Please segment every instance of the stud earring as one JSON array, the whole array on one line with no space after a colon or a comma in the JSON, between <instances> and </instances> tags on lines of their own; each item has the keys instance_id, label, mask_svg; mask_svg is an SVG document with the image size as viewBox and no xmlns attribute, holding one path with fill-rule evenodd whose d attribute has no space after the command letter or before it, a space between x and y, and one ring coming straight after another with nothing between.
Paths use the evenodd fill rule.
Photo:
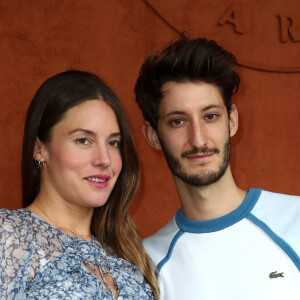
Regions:
<instances>
[{"instance_id":1,"label":"stud earring","mask_svg":"<svg viewBox=\"0 0 300 300\"><path fill-rule=\"evenodd\" d=\"M46 162L44 161L40 161L36 159L35 160L35 161L39 169L44 166Z\"/></svg>"},{"instance_id":2,"label":"stud earring","mask_svg":"<svg viewBox=\"0 0 300 300\"><path fill-rule=\"evenodd\" d=\"M37 166L40 170L41 164L41 162L39 160L35 159L35 161L37 165Z\"/></svg>"}]
</instances>

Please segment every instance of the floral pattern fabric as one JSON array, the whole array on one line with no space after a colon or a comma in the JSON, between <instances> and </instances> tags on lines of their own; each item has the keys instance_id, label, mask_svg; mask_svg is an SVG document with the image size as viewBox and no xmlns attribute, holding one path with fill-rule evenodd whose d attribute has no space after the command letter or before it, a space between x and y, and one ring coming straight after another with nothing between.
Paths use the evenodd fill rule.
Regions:
<instances>
[{"instance_id":1,"label":"floral pattern fabric","mask_svg":"<svg viewBox=\"0 0 300 300\"><path fill-rule=\"evenodd\" d=\"M26 209L12 210L0 209L0 299L12 299L16 300L35 299L67 299L83 299L88 300L93 299L114 300L112 292L105 287L96 276L83 265L87 264L94 269L98 264L101 274L108 272L113 279L118 293L118 300L132 299L130 300L154 299L149 285L145 283L143 276L138 268L123 259L113 256L108 256L95 237L89 242L81 239L68 236L44 221Z\"/></svg>"}]
</instances>

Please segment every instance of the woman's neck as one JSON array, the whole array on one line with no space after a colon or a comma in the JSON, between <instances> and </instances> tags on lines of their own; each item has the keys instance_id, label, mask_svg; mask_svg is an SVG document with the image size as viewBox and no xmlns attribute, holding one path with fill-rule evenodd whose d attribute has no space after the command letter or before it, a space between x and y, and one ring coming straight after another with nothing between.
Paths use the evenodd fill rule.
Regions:
<instances>
[{"instance_id":1,"label":"woman's neck","mask_svg":"<svg viewBox=\"0 0 300 300\"><path fill-rule=\"evenodd\" d=\"M26 208L40 217L45 221L58 229L63 232L71 236L76 237L90 241L92 239L91 232L91 221L93 213L93 208L80 207L66 201L58 200L43 194L44 193L39 193L35 200Z\"/></svg>"}]
</instances>

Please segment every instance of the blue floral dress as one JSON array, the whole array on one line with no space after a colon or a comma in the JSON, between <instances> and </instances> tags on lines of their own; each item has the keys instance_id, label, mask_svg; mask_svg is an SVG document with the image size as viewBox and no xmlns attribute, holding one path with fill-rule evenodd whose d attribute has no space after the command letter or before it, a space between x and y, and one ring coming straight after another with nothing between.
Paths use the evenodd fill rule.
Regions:
<instances>
[{"instance_id":1,"label":"blue floral dress","mask_svg":"<svg viewBox=\"0 0 300 300\"><path fill-rule=\"evenodd\" d=\"M103 273L108 272L113 279L118 293L118 300L133 299L154 299L149 285L145 283L143 276L138 268L123 259L113 256L108 256L95 237L89 242L81 239L68 236L44 221L26 209L12 210L0 209L0 299L7 299L21 300L30 299L73 299L97 299L110 300L114 299L112 291L107 289L96 276L83 265L87 264L92 268L98 265L104 281Z\"/></svg>"}]
</instances>

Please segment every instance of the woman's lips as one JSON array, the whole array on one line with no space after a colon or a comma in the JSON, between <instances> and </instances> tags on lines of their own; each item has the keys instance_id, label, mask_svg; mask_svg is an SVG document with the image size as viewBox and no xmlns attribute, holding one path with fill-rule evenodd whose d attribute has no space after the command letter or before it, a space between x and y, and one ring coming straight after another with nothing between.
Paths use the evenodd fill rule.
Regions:
<instances>
[{"instance_id":1,"label":"woman's lips","mask_svg":"<svg viewBox=\"0 0 300 300\"><path fill-rule=\"evenodd\" d=\"M110 181L110 176L106 175L94 175L84 178L87 182L97 188L105 188L108 184L109 179Z\"/></svg>"}]
</instances>

